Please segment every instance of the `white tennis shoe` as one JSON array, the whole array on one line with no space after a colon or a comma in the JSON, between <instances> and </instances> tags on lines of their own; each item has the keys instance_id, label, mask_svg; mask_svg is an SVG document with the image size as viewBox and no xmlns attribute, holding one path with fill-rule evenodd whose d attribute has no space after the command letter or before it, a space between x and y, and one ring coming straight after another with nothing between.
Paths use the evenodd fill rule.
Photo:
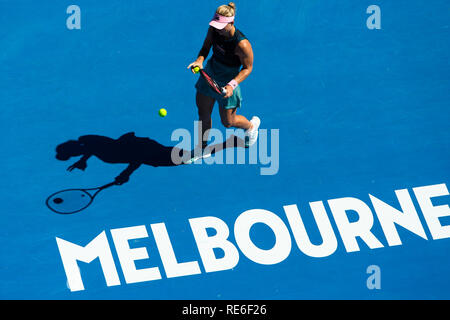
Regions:
<instances>
[{"instance_id":1,"label":"white tennis shoe","mask_svg":"<svg viewBox=\"0 0 450 320\"><path fill-rule=\"evenodd\" d=\"M252 146L257 140L258 136L258 131L260 124L261 121L260 120L257 116L253 116L251 120L249 121L253 124L252 128L245 131L245 146L248 147Z\"/></svg>"}]
</instances>

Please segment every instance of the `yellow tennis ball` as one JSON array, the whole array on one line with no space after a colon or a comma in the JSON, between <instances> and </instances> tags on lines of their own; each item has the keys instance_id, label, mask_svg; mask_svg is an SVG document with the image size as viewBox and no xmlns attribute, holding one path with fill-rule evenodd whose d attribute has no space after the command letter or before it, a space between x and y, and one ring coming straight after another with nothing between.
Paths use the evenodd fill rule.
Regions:
<instances>
[{"instance_id":1,"label":"yellow tennis ball","mask_svg":"<svg viewBox=\"0 0 450 320\"><path fill-rule=\"evenodd\" d=\"M198 73L200 69L198 66L197 66L193 68L194 73Z\"/></svg>"},{"instance_id":2,"label":"yellow tennis ball","mask_svg":"<svg viewBox=\"0 0 450 320\"><path fill-rule=\"evenodd\" d=\"M159 115L162 117L165 117L167 114L167 110L163 108L162 107L159 111Z\"/></svg>"}]
</instances>

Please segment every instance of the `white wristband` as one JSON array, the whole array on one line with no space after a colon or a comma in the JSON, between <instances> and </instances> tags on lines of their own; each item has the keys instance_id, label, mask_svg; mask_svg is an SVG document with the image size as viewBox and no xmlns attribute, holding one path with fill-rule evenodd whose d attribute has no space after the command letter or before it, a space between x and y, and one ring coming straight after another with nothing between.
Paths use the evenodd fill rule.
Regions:
<instances>
[{"instance_id":1,"label":"white wristband","mask_svg":"<svg viewBox=\"0 0 450 320\"><path fill-rule=\"evenodd\" d=\"M233 89L234 90L238 85L237 81L233 79L234 80L232 80L227 84L230 85Z\"/></svg>"}]
</instances>

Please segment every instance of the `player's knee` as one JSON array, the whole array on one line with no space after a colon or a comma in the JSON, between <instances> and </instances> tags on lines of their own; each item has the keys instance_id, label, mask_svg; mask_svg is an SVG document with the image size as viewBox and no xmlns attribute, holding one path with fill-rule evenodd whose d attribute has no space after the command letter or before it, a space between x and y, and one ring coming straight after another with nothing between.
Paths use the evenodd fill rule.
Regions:
<instances>
[{"instance_id":1,"label":"player's knee","mask_svg":"<svg viewBox=\"0 0 450 320\"><path fill-rule=\"evenodd\" d=\"M233 127L234 121L233 123L233 119L222 119L222 124L227 128Z\"/></svg>"}]
</instances>

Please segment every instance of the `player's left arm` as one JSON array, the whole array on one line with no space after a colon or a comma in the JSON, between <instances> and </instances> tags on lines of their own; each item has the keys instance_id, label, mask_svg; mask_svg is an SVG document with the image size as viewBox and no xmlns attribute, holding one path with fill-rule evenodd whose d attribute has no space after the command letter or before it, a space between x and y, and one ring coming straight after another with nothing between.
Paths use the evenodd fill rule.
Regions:
<instances>
[{"instance_id":1,"label":"player's left arm","mask_svg":"<svg viewBox=\"0 0 450 320\"><path fill-rule=\"evenodd\" d=\"M239 74L233 79L239 84L244 81L251 73L253 69L253 52L252 47L249 41L246 39L239 42L235 50L236 56L237 54L243 66ZM227 93L225 97L228 97L232 95L233 90L231 86L227 85L226 87Z\"/></svg>"},{"instance_id":2,"label":"player's left arm","mask_svg":"<svg viewBox=\"0 0 450 320\"><path fill-rule=\"evenodd\" d=\"M72 165L67 168L68 171L71 171L75 169L79 169L84 171L87 167L87 160L92 156L89 154L84 154L83 157Z\"/></svg>"},{"instance_id":3,"label":"player's left arm","mask_svg":"<svg viewBox=\"0 0 450 320\"><path fill-rule=\"evenodd\" d=\"M87 161L92 155L91 153L85 152L82 157L76 162L72 165L67 168L68 171L72 171L75 169L79 169L84 171L87 167ZM91 135L87 135L79 137L78 141L80 145L84 145L92 140L93 136Z\"/></svg>"}]
</instances>

